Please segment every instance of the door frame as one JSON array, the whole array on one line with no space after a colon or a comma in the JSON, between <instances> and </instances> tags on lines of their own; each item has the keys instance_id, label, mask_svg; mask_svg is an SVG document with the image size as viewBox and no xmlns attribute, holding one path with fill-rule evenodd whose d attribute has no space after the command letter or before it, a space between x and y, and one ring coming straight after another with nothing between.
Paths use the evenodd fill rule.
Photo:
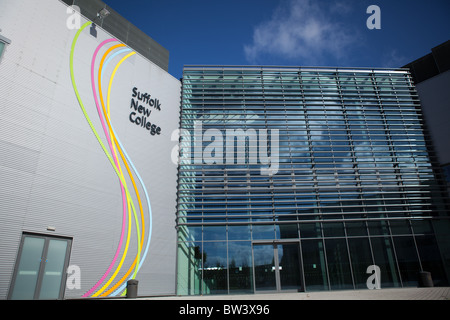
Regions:
<instances>
[{"instance_id":1,"label":"door frame","mask_svg":"<svg viewBox=\"0 0 450 320\"><path fill-rule=\"evenodd\" d=\"M23 245L26 237L32 237L44 239L44 245L43 249L37 277L35 291L33 297L34 300L39 300L42 282L45 269L46 258L47 258L49 244L50 240L63 240L67 241L67 246L65 255L59 294L57 300L63 300L66 286L67 276L67 270L69 265L70 257L72 246L73 238L64 236L44 234L29 232L23 232L21 236L18 252L16 257L14 269L13 274L10 285L7 299L10 300L12 296L16 280L21 257L23 249Z\"/></svg>"},{"instance_id":2,"label":"door frame","mask_svg":"<svg viewBox=\"0 0 450 320\"><path fill-rule=\"evenodd\" d=\"M303 261L300 240L298 239L287 239L285 240L282 239L278 240L252 240L252 249L253 287L254 293L271 293L294 292L304 292L305 290L304 282ZM276 290L264 290L266 291L256 289L256 279L254 259L254 246L259 245L273 245L274 254L275 272ZM300 288L296 289L281 289L281 285L279 265L278 256L278 245L282 245L285 244L296 244L298 249L299 265Z\"/></svg>"}]
</instances>

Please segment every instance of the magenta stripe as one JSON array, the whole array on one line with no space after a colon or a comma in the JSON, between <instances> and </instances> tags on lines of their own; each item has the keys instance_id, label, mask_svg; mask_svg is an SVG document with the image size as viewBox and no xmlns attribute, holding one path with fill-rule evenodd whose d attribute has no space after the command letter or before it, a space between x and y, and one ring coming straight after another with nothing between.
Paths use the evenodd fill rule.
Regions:
<instances>
[{"instance_id":1,"label":"magenta stripe","mask_svg":"<svg viewBox=\"0 0 450 320\"><path fill-rule=\"evenodd\" d=\"M102 42L97 48L94 53L91 65L91 80L94 98L99 116L102 124L103 129L108 141L115 162L117 167L119 166L117 157L113 153L113 148L112 143L110 138L102 116L101 108L98 101L95 82L95 61L99 51L104 45L110 42L117 41L116 39L109 39ZM121 181L120 181L123 203L123 215L122 230L119 244L114 257L110 265L105 273L97 283L87 292L82 296L85 297L90 296L106 278L110 272L118 257L123 241L125 230L126 218L127 206L126 197L123 185ZM108 115L104 115L105 117Z\"/></svg>"}]
</instances>

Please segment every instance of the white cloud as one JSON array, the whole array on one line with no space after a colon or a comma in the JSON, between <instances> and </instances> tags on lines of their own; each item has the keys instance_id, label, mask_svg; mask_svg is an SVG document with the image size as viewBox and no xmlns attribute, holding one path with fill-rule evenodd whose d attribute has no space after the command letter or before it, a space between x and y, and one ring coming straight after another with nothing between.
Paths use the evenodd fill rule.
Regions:
<instances>
[{"instance_id":1,"label":"white cloud","mask_svg":"<svg viewBox=\"0 0 450 320\"><path fill-rule=\"evenodd\" d=\"M270 20L266 21L255 27L253 36L252 43L243 47L247 60L251 63L257 63L262 56L268 55L287 60L296 60L302 64L321 64L325 55L332 55L338 60L345 57L350 45L356 41L355 32L350 30L340 21L335 21L338 15L341 19L351 11L350 7L343 1L330 5L325 2L308 0L287 0L278 7Z\"/></svg>"},{"instance_id":2,"label":"white cloud","mask_svg":"<svg viewBox=\"0 0 450 320\"><path fill-rule=\"evenodd\" d=\"M403 66L409 62L408 58L403 55L399 53L397 49L390 49L383 53L382 57L381 58L381 66L385 68L398 68Z\"/></svg>"}]
</instances>

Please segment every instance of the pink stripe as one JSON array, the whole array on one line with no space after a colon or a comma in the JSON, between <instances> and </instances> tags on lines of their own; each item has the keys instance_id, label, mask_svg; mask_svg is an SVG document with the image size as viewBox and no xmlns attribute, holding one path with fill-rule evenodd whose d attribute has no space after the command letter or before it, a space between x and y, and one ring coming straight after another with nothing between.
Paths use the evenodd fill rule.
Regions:
<instances>
[{"instance_id":1,"label":"pink stripe","mask_svg":"<svg viewBox=\"0 0 450 320\"><path fill-rule=\"evenodd\" d=\"M123 203L123 216L122 229L120 241L117 250L113 259L110 265L105 273L101 278L88 292L83 295L84 298L92 294L105 279L110 272L118 257L123 241L125 231L126 217L127 208L126 203L126 197L123 185L120 181ZM116 39L109 39L102 42L97 48L94 53L91 65L91 80L94 97L97 109L102 125L103 129L108 141L111 151L113 151L112 143L105 125L102 115L101 108L99 104L96 91L95 78L95 61L99 51L104 45L110 42L117 41ZM114 161L118 167L118 162L117 158L113 153Z\"/></svg>"}]
</instances>

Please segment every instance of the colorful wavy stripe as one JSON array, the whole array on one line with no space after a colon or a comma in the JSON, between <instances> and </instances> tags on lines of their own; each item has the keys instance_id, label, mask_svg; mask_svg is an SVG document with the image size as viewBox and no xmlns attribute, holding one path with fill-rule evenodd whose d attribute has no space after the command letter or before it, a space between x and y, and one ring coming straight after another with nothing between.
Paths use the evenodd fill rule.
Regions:
<instances>
[{"instance_id":1,"label":"colorful wavy stripe","mask_svg":"<svg viewBox=\"0 0 450 320\"><path fill-rule=\"evenodd\" d=\"M135 278L146 258L150 246L152 227L152 214L151 205L146 186L117 135L110 120L111 92L114 79L119 68L125 61L136 53L119 43L108 48L103 55L99 64L96 78L96 63L98 54L103 47L119 40L113 39L104 40L95 50L91 62L91 82L94 100L97 111L109 148L107 149L89 116L77 88L74 73L74 60L76 44L80 35L92 22L86 22L77 32L72 43L70 55L70 71L73 88L82 111L90 127L119 179L122 198L122 227L120 239L114 256L102 277L82 297L113 296L126 293L126 281ZM107 289L114 281L121 270L127 256L131 237L132 214L133 212L137 241L137 253L133 262L120 280ZM115 57L126 53L115 66L109 80L105 107L105 101L102 88L104 74L107 66ZM149 226L145 251L141 257L145 236L145 228L146 222L140 193L135 181L134 176L138 178L140 186L144 192L147 205ZM140 221L127 182L127 178L132 182L134 194L139 203ZM127 175L126 179L121 163L125 166ZM118 264L113 270L122 251L122 255ZM122 250L125 239L125 246Z\"/></svg>"}]
</instances>

